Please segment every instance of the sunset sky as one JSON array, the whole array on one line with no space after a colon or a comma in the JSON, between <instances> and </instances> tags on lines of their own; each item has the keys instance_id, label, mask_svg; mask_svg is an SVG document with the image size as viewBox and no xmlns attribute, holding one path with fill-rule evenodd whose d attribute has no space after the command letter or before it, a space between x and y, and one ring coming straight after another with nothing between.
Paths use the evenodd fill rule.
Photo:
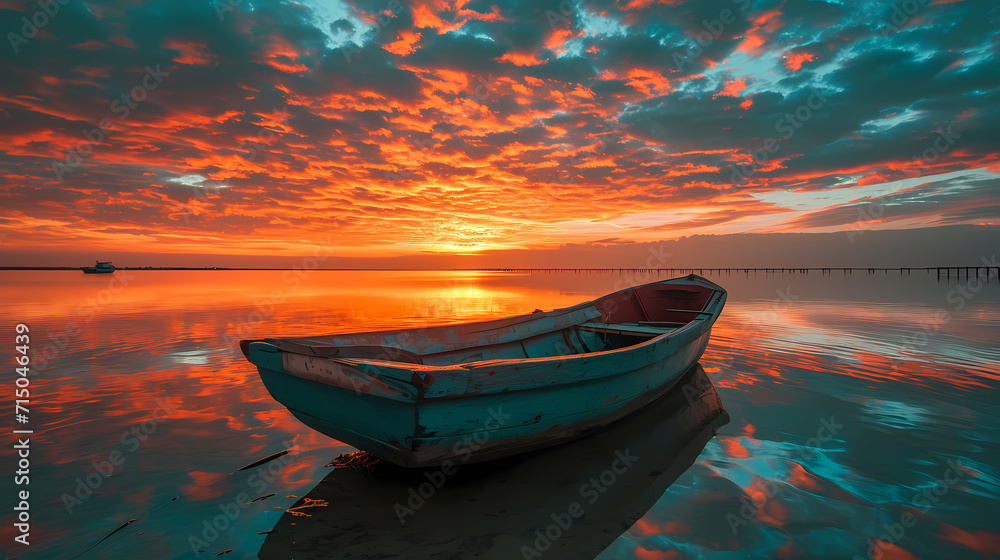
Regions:
<instances>
[{"instance_id":1,"label":"sunset sky","mask_svg":"<svg viewBox=\"0 0 1000 560\"><path fill-rule=\"evenodd\" d=\"M857 2L713 0L525 2L188 0L0 2L0 228L0 248L34 254L33 264L84 264L113 252L299 256L318 243L345 257L546 249L568 243L651 241L701 233L828 232L1000 223L1000 65L997 60L1000 7L995 1L924 0ZM79 263L54 258L69 251L80 255Z\"/></svg>"}]
</instances>

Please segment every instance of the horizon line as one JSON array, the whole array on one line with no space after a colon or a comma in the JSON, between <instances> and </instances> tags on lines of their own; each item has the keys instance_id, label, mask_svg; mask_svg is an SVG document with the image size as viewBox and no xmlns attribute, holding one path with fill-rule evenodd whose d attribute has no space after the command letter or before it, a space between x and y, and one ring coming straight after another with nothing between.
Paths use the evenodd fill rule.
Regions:
<instances>
[{"instance_id":1,"label":"horizon line","mask_svg":"<svg viewBox=\"0 0 1000 560\"><path fill-rule=\"evenodd\" d=\"M438 271L461 272L509 272L590 271L612 272L617 271L651 271L684 272L706 271L714 272L787 272L830 271L897 271L942 270L997 269L1000 273L1000 266L977 264L976 265L905 267L860 266L784 267L677 267L662 268L642 267L556 267L542 268L502 267L444 268L299 268L282 267L276 268L254 267L130 267L126 266L114 267L114 270L139 270L240 271L305 271L309 272L322 271ZM20 270L79 271L94 267L66 266L0 266L0 270L9 271Z\"/></svg>"}]
</instances>

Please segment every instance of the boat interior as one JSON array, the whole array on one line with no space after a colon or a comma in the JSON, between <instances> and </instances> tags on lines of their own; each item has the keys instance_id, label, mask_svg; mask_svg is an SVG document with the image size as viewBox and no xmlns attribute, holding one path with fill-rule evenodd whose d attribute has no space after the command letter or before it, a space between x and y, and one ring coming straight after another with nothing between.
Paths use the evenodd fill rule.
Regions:
<instances>
[{"instance_id":1,"label":"boat interior","mask_svg":"<svg viewBox=\"0 0 1000 560\"><path fill-rule=\"evenodd\" d=\"M682 326L628 324L612 325L588 321L579 325L537 335L515 341L476 347L469 349L459 349L420 356L420 363L427 365L450 365L490 360L535 358L571 355L606 351L638 344L664 334Z\"/></svg>"},{"instance_id":2,"label":"boat interior","mask_svg":"<svg viewBox=\"0 0 1000 560\"><path fill-rule=\"evenodd\" d=\"M534 316L524 316L470 324L429 328L415 336L402 336L403 331L367 334L365 342L378 337L382 342L375 345L355 342L352 334L293 339L265 339L285 351L335 358L384 360L436 366L443 366L491 360L536 358L601 352L638 344L680 328L692 321L710 315L704 310L716 290L698 285L662 283L647 285L615 293L595 301L589 305Z\"/></svg>"}]
</instances>

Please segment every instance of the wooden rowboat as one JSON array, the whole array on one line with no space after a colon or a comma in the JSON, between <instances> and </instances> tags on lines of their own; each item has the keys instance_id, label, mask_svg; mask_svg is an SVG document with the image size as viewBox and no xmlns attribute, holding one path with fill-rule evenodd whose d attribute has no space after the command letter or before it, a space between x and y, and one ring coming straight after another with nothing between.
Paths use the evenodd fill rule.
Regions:
<instances>
[{"instance_id":1,"label":"wooden rowboat","mask_svg":"<svg viewBox=\"0 0 1000 560\"><path fill-rule=\"evenodd\" d=\"M702 277L692 275L624 289L593 301L562 309L489 321L415 329L241 341L242 352L257 367L266 389L304 424L338 440L405 467L470 463L508 456L586 436L658 399L700 358L709 341L710 332L726 301L726 290Z\"/></svg>"}]
</instances>

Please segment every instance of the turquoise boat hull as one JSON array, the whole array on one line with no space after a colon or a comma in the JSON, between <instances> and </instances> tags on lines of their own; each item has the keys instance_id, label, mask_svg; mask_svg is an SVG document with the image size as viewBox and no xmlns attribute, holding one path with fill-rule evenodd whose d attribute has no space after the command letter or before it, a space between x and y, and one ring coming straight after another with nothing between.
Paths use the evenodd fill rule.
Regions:
<instances>
[{"instance_id":1,"label":"turquoise boat hull","mask_svg":"<svg viewBox=\"0 0 1000 560\"><path fill-rule=\"evenodd\" d=\"M704 278L694 275L630 288L569 308L498 320L429 328L313 337L241 341L241 346L272 396L307 426L348 444L405 467L471 463L512 455L589 435L655 401L698 361L709 341L711 328L727 300L725 290Z\"/></svg>"}]
</instances>

